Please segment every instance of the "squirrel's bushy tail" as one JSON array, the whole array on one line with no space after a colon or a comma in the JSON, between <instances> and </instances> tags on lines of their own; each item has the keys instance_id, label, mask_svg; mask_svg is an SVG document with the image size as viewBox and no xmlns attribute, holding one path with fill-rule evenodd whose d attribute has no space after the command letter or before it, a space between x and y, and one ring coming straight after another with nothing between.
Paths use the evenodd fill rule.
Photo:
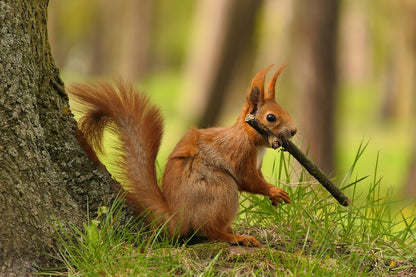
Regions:
<instances>
[{"instance_id":1,"label":"squirrel's bushy tail","mask_svg":"<svg viewBox=\"0 0 416 277\"><path fill-rule=\"evenodd\" d=\"M137 91L130 85L119 82L114 86L108 83L82 84L76 84L71 86L68 91L71 100L75 102L82 115L78 123L78 127L88 144L97 152L103 152L102 141L103 133L106 128L117 135L120 140L116 157L113 159L120 170L124 180L119 180L123 187L127 192L127 201L137 213L149 212L151 219L161 223L165 221L169 213L169 209L158 185L155 166L155 161L159 148L163 131L163 120L158 108L150 103L147 96Z\"/></svg>"}]
</instances>

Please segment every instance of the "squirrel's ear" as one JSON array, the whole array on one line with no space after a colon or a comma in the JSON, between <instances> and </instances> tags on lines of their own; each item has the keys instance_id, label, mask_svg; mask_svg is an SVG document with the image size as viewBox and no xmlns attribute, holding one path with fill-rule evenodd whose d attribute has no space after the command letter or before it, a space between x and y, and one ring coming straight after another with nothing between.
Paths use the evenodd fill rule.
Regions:
<instances>
[{"instance_id":1,"label":"squirrel's ear","mask_svg":"<svg viewBox=\"0 0 416 277\"><path fill-rule=\"evenodd\" d=\"M267 86L267 90L266 90L264 98L266 99L270 99L274 100L275 98L275 84L278 77L282 71L283 71L287 64L285 63L279 67L272 78L269 82Z\"/></svg>"},{"instance_id":2,"label":"squirrel's ear","mask_svg":"<svg viewBox=\"0 0 416 277\"><path fill-rule=\"evenodd\" d=\"M250 113L253 114L257 111L259 105L261 105L264 101L264 86L265 76L268 71L273 65L271 65L266 68L258 72L254 77L252 81L250 89L247 94L247 103L249 104L250 108Z\"/></svg>"},{"instance_id":3,"label":"squirrel's ear","mask_svg":"<svg viewBox=\"0 0 416 277\"><path fill-rule=\"evenodd\" d=\"M253 88L252 88L247 97L247 102L249 105L249 110L250 114L254 114L257 112L259 105L261 105L262 104L264 100L260 90L257 86Z\"/></svg>"}]
</instances>

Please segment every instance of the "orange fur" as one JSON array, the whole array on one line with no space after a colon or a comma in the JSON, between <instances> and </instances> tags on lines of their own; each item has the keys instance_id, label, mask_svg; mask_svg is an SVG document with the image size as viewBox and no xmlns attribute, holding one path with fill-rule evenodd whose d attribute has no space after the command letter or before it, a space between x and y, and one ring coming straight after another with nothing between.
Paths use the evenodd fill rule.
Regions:
<instances>
[{"instance_id":1,"label":"orange fur","mask_svg":"<svg viewBox=\"0 0 416 277\"><path fill-rule=\"evenodd\" d=\"M257 73L247 94L247 100L239 117L233 126L204 129L190 129L178 143L169 157L162 180L163 194L156 182L155 161L163 131L163 121L159 109L150 104L147 97L135 91L131 86L121 83L114 87L106 83L100 83L93 85L74 85L69 90L70 98L82 104L84 116L79 121L80 134L85 136L80 140L90 157L95 160L97 155L89 150L102 151L101 141L104 128L109 125L121 140L121 154L118 161L125 177L122 184L128 192L127 200L138 215L148 211L147 219L158 224L166 223L171 236L185 236L197 232L211 240L224 241L231 243L256 246L260 244L254 237L233 235L231 224L238 211L238 191L245 191L269 196L273 205L285 202L290 204L290 198L285 191L266 182L260 170L262 149L269 146L267 141L262 137L244 121L245 115L252 113L278 135L289 138L295 134L296 130L288 113L275 102L274 95L274 84L283 67L279 68L269 84L265 94L264 89L264 79L269 67ZM269 120L272 113L276 120Z\"/></svg>"}]
</instances>

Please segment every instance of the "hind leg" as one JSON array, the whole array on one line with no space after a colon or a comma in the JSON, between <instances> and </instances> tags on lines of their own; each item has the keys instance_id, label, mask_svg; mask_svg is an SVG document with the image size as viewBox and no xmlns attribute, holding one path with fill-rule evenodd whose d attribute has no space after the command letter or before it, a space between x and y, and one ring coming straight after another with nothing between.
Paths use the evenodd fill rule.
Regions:
<instances>
[{"instance_id":1,"label":"hind leg","mask_svg":"<svg viewBox=\"0 0 416 277\"><path fill-rule=\"evenodd\" d=\"M199 216L193 218L192 224L194 230L199 229L200 233L205 236L211 241L220 241L247 246L258 246L261 244L252 236L241 236L233 234L231 224L237 213L238 207L238 196L236 191L235 201L224 201L224 198L217 198L209 205L198 205L199 209L194 214Z\"/></svg>"},{"instance_id":2,"label":"hind leg","mask_svg":"<svg viewBox=\"0 0 416 277\"><path fill-rule=\"evenodd\" d=\"M228 242L228 243L241 245L248 246L258 246L262 244L253 236L244 236L234 235L232 232L231 227L227 227L227 231L221 230L217 228L211 228L208 230L206 230L206 234L209 240L214 241L219 241Z\"/></svg>"}]
</instances>

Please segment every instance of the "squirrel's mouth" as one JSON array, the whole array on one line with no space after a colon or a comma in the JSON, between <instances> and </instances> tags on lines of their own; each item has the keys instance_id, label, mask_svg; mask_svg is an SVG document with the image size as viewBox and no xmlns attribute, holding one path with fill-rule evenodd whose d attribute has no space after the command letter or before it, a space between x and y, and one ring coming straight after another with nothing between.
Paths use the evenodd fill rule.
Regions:
<instances>
[{"instance_id":1,"label":"squirrel's mouth","mask_svg":"<svg viewBox=\"0 0 416 277\"><path fill-rule=\"evenodd\" d=\"M270 145L274 150L284 145L286 141L291 139L296 133L296 130L291 130L285 129L285 130L276 135L277 134L269 135L268 137L268 141Z\"/></svg>"},{"instance_id":2,"label":"squirrel's mouth","mask_svg":"<svg viewBox=\"0 0 416 277\"><path fill-rule=\"evenodd\" d=\"M270 143L271 142L269 142L271 146L271 148L275 149L274 150L282 146L282 142L280 140L276 140Z\"/></svg>"}]
</instances>

